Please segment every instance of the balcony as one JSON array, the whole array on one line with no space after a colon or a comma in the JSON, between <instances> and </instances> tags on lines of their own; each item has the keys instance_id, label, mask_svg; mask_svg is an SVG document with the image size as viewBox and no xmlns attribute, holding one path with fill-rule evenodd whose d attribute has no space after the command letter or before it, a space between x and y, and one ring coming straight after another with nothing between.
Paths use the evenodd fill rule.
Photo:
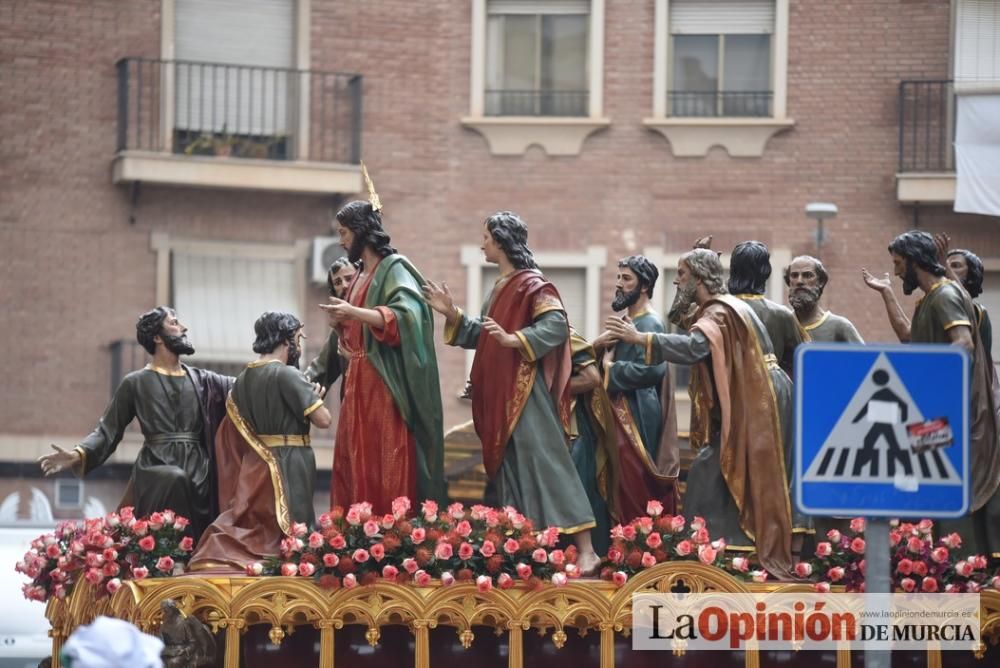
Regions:
<instances>
[{"instance_id":1,"label":"balcony","mask_svg":"<svg viewBox=\"0 0 1000 668\"><path fill-rule=\"evenodd\" d=\"M352 193L361 191L362 76L354 74L184 61L171 61L130 57L117 61L118 89L117 152L113 165L113 182L247 189L316 194Z\"/></svg>"},{"instance_id":2,"label":"balcony","mask_svg":"<svg viewBox=\"0 0 1000 668\"><path fill-rule=\"evenodd\" d=\"M924 81L901 81L899 87L899 160L897 178L897 199L902 204L953 204L955 195L955 160L953 144L955 137L955 99L953 82L949 80L928 80Z\"/></svg>"},{"instance_id":3,"label":"balcony","mask_svg":"<svg viewBox=\"0 0 1000 668\"><path fill-rule=\"evenodd\" d=\"M590 96L589 91L553 90L485 90L485 112L487 116L543 116L566 117L587 117Z\"/></svg>"},{"instance_id":4,"label":"balcony","mask_svg":"<svg viewBox=\"0 0 1000 668\"><path fill-rule=\"evenodd\" d=\"M675 90L668 92L668 106L671 117L771 117L773 93L769 91L697 91Z\"/></svg>"}]
</instances>

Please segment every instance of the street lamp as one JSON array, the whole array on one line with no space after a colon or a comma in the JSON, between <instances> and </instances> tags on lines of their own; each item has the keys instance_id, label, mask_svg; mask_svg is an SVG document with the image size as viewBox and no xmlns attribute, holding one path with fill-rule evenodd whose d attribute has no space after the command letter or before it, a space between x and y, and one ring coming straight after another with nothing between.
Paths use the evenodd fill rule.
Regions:
<instances>
[{"instance_id":1,"label":"street lamp","mask_svg":"<svg viewBox=\"0 0 1000 668\"><path fill-rule=\"evenodd\" d=\"M836 205L832 203L814 202L806 205L805 212L807 217L817 222L817 230L815 236L816 242L817 256L819 256L821 247L825 241L824 221L832 219L836 217L838 213L838 209Z\"/></svg>"}]
</instances>

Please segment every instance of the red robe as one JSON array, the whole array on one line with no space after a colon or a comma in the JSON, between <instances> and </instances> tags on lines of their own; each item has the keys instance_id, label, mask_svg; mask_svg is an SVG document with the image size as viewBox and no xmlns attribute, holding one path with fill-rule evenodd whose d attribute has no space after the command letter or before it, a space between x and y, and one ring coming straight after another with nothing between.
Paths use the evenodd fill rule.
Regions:
<instances>
[{"instance_id":1,"label":"red robe","mask_svg":"<svg viewBox=\"0 0 1000 668\"><path fill-rule=\"evenodd\" d=\"M366 501L371 503L375 514L391 513L391 501L400 496L417 499L416 470L416 444L414 436L403 419L388 388L379 373L367 358L363 337L365 324L353 319L344 322L339 329L341 349L349 354L350 361L344 380L344 394L339 416L334 452L331 505L346 507L351 504ZM378 306L386 325L380 330L369 328L374 339L388 346L400 346L400 340L395 313L385 306ZM372 267L362 282L358 273L348 292L348 301L355 306L364 307L367 292L376 268Z\"/></svg>"}]
</instances>

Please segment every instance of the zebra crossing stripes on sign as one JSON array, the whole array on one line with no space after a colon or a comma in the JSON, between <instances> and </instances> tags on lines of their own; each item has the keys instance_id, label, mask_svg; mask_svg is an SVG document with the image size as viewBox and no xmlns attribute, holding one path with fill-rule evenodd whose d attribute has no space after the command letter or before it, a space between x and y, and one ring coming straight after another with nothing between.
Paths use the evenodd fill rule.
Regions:
<instances>
[{"instance_id":1,"label":"zebra crossing stripes on sign","mask_svg":"<svg viewBox=\"0 0 1000 668\"><path fill-rule=\"evenodd\" d=\"M920 514L947 518L963 514L967 508L968 388L968 355L956 346L851 346L840 344L811 344L798 348L796 366L796 463L795 498L803 512L822 515L861 514L872 516Z\"/></svg>"}]
</instances>

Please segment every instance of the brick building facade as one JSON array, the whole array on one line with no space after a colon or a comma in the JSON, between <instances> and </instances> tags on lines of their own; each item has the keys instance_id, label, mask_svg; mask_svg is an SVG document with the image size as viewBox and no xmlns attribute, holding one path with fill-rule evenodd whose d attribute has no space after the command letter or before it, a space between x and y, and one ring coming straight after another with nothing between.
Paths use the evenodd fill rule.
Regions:
<instances>
[{"instance_id":1,"label":"brick building facade","mask_svg":"<svg viewBox=\"0 0 1000 668\"><path fill-rule=\"evenodd\" d=\"M160 301L177 301L195 344L211 339L219 364L237 362L241 349L205 330L222 315L191 296L209 280L220 304L258 289L261 272L240 270L241 257L281 271L284 298L302 311L313 355L325 336L325 319L314 306L326 293L309 280L312 239L330 235L331 212L362 189L356 158L364 157L380 194L393 243L429 277L448 282L462 305L476 305L490 279L478 252L484 217L499 209L515 209L529 224L531 245L574 303L571 315L590 337L608 312L617 257L644 251L669 267L695 237L713 233L718 250L753 237L770 245L776 264L771 293L783 300L780 265L798 253L816 253L816 224L803 213L808 201L834 202L840 209L819 252L832 274L824 306L852 319L868 341L892 341L880 298L861 283L860 267L890 272L886 246L891 237L914 226L949 233L957 245L978 251L992 271L1000 270L998 219L951 213L954 177L947 160L900 179L901 125L916 122L901 112L901 81L952 79L959 0L871 0L847 4L808 0L714 3L748 21L770 25L760 40L717 39L718 67L739 70L738 44L767 64L754 75L767 86L755 107L730 108L721 68L695 87L696 115L677 105L681 50L706 44L685 39L715 24L688 0L497 2L490 0L281 0L213 3L242 22L255 4L286 15L290 74L258 89L283 121L268 131L265 112L248 110L249 127L204 120L206 93L201 92L201 121L182 108L200 85L234 96L232 88L174 63L213 28L202 16L193 34L188 0L13 1L0 4L1 124L0 304L6 381L0 389L0 498L19 490L23 518L32 486L55 498L53 482L35 478L33 460L55 442L69 447L92 428L109 398L113 364L131 364L109 346L133 340L136 315ZM438 346L446 429L469 420L468 406L458 399L469 361L463 352ZM540 75L527 83L530 108L511 115L503 82L518 79L517 25L539 38L533 57ZM258 158L184 154L182 144L205 132L211 137L267 146ZM567 116L554 115L541 94L549 70L580 88ZM136 429L115 458L120 481L139 443ZM319 466L330 468L332 432L316 435ZM108 481L85 488L112 508L118 490ZM123 77L125 57L148 59ZM251 66L268 33L262 43L244 45ZM298 71L349 73L337 80ZM666 272L657 299L672 296ZM259 312L276 306L262 299L251 306ZM997 282L987 274L987 304ZM210 274L211 265L228 273L225 279ZM497 38L511 49L498 57ZM935 150L949 152L947 135Z\"/></svg>"}]
</instances>

